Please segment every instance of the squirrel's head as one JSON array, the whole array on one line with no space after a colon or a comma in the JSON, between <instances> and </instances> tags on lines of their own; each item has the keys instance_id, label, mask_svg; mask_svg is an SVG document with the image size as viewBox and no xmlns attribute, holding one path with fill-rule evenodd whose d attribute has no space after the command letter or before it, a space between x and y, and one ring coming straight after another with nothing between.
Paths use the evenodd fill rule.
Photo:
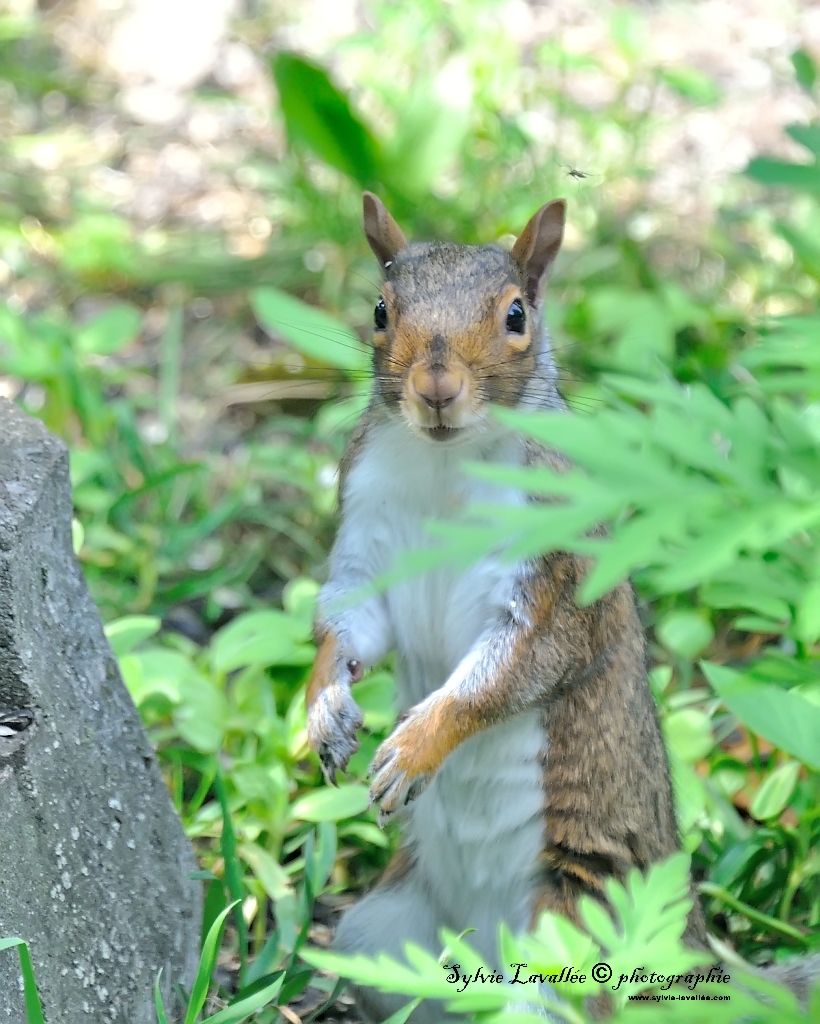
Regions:
<instances>
[{"instance_id":1,"label":"squirrel's head","mask_svg":"<svg viewBox=\"0 0 820 1024\"><path fill-rule=\"evenodd\" d=\"M563 237L565 204L561 199L542 206L533 216L509 252L495 246L471 246L437 242L408 244L400 228L375 194L364 193L364 230L382 271L382 290L374 311L374 364L376 393L386 406L400 413L414 432L436 442L470 436L486 422L487 403L494 402L515 407L528 395L554 393L554 367L545 346L542 306L545 284Z\"/></svg>"}]
</instances>

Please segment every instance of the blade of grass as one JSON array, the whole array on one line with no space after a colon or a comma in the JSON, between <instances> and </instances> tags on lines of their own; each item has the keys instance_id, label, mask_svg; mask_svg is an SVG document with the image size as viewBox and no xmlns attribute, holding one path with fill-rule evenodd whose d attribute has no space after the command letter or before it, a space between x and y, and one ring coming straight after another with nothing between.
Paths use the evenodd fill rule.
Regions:
<instances>
[{"instance_id":1,"label":"blade of grass","mask_svg":"<svg viewBox=\"0 0 820 1024\"><path fill-rule=\"evenodd\" d=\"M333 1005L347 986L347 980L339 977L328 999L307 1016L303 1020L303 1024L309 1024L321 1015Z\"/></svg>"},{"instance_id":2,"label":"blade of grass","mask_svg":"<svg viewBox=\"0 0 820 1024\"><path fill-rule=\"evenodd\" d=\"M154 991L155 1006L158 1024L169 1024L162 998L160 987L160 981L162 973L161 968L155 982Z\"/></svg>"},{"instance_id":3,"label":"blade of grass","mask_svg":"<svg viewBox=\"0 0 820 1024\"><path fill-rule=\"evenodd\" d=\"M18 938L0 939L0 951L17 946L23 980L24 1003L26 1008L27 1024L46 1024L38 992L32 963L26 942Z\"/></svg>"},{"instance_id":4,"label":"blade of grass","mask_svg":"<svg viewBox=\"0 0 820 1024\"><path fill-rule=\"evenodd\" d=\"M769 916L759 911L734 897L724 889L714 883L702 882L698 887L700 891L719 900L750 919L767 929L781 934L796 941L805 946L809 945L809 938L792 926Z\"/></svg>"},{"instance_id":5,"label":"blade of grass","mask_svg":"<svg viewBox=\"0 0 820 1024\"><path fill-rule=\"evenodd\" d=\"M245 894L242 869L237 850L237 840L232 827L228 802L221 770L217 769L213 784L222 812L223 822L221 850L225 867L224 871L225 881L231 898L237 908L235 915L235 924L237 929L240 964L240 987L244 985L247 966L247 929L242 911L242 904Z\"/></svg>"},{"instance_id":6,"label":"blade of grass","mask_svg":"<svg viewBox=\"0 0 820 1024\"><path fill-rule=\"evenodd\" d=\"M177 399L180 387L180 375L183 329L183 309L179 306L174 306L168 310L167 323L162 336L160 357L158 405L159 417L165 428L168 439L173 445L176 441Z\"/></svg>"},{"instance_id":7,"label":"blade of grass","mask_svg":"<svg viewBox=\"0 0 820 1024\"><path fill-rule=\"evenodd\" d=\"M274 1000L278 994L282 984L282 976L271 984L260 991L222 1010L206 1019L202 1024L238 1024L252 1014Z\"/></svg>"},{"instance_id":8,"label":"blade of grass","mask_svg":"<svg viewBox=\"0 0 820 1024\"><path fill-rule=\"evenodd\" d=\"M184 1024L194 1024L205 1003L210 985L211 978L218 956L221 938L227 917L231 910L239 903L241 908L241 901L236 901L224 909L214 922L209 931L202 948L199 965L184 1020Z\"/></svg>"}]
</instances>

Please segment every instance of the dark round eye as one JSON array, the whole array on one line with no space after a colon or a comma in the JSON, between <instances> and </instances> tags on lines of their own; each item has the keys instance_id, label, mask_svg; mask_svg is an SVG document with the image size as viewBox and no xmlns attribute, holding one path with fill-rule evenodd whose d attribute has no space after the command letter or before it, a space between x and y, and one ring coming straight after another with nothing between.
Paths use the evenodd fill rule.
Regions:
<instances>
[{"instance_id":1,"label":"dark round eye","mask_svg":"<svg viewBox=\"0 0 820 1024\"><path fill-rule=\"evenodd\" d=\"M374 321L375 329L379 331L385 330L387 326L387 308L383 298L380 297L374 309Z\"/></svg>"},{"instance_id":2,"label":"dark round eye","mask_svg":"<svg viewBox=\"0 0 820 1024\"><path fill-rule=\"evenodd\" d=\"M517 299L511 303L508 311L506 321L506 329L510 332L524 335L526 327L526 315L521 301Z\"/></svg>"}]
</instances>

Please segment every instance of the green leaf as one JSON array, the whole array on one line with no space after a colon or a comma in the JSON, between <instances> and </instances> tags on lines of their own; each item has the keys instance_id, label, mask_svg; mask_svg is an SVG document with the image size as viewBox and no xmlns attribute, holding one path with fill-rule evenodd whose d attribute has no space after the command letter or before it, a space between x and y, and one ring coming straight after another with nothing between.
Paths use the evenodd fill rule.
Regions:
<instances>
[{"instance_id":1,"label":"green leaf","mask_svg":"<svg viewBox=\"0 0 820 1024\"><path fill-rule=\"evenodd\" d=\"M174 722L181 737L197 750L203 753L216 753L221 747L228 721L230 708L225 694L208 678L192 670L184 675L180 682L180 702L174 711Z\"/></svg>"},{"instance_id":2,"label":"green leaf","mask_svg":"<svg viewBox=\"0 0 820 1024\"><path fill-rule=\"evenodd\" d=\"M816 158L820 158L820 123L814 123L809 125L797 124L787 126L786 131L794 140L811 151Z\"/></svg>"},{"instance_id":3,"label":"green leaf","mask_svg":"<svg viewBox=\"0 0 820 1024\"><path fill-rule=\"evenodd\" d=\"M20 962L23 981L23 988L24 1002L27 1018L27 1024L46 1024L38 992L32 963L27 943L23 940L15 937L0 939L0 951L10 948L17 947Z\"/></svg>"},{"instance_id":4,"label":"green leaf","mask_svg":"<svg viewBox=\"0 0 820 1024\"><path fill-rule=\"evenodd\" d=\"M225 673L247 666L300 665L311 664L315 655L315 649L307 641L310 634L310 625L305 620L272 609L249 612L238 617L217 632L211 642L210 657L214 672Z\"/></svg>"},{"instance_id":5,"label":"green leaf","mask_svg":"<svg viewBox=\"0 0 820 1024\"><path fill-rule=\"evenodd\" d=\"M690 659L705 649L711 642L714 636L714 630L704 615L692 610L673 612L665 616L657 627L658 638L668 650L681 657Z\"/></svg>"},{"instance_id":6,"label":"green leaf","mask_svg":"<svg viewBox=\"0 0 820 1024\"><path fill-rule=\"evenodd\" d=\"M154 987L154 992L155 1008L158 1024L169 1024L162 997L160 986L160 981L162 973L162 968L161 968L156 979Z\"/></svg>"},{"instance_id":7,"label":"green leaf","mask_svg":"<svg viewBox=\"0 0 820 1024\"><path fill-rule=\"evenodd\" d=\"M127 304L118 304L104 311L93 320L78 329L76 335L76 343L79 352L87 354L108 355L120 351L136 339L140 333L142 320L141 312L134 306Z\"/></svg>"},{"instance_id":8,"label":"green leaf","mask_svg":"<svg viewBox=\"0 0 820 1024\"><path fill-rule=\"evenodd\" d=\"M345 173L364 187L372 185L379 179L379 146L377 140L352 109L347 96L332 83L326 71L318 65L292 53L283 52L273 57L272 66L289 142L305 144L314 154L331 166Z\"/></svg>"},{"instance_id":9,"label":"green leaf","mask_svg":"<svg viewBox=\"0 0 820 1024\"><path fill-rule=\"evenodd\" d=\"M713 77L693 67L668 67L659 72L661 80L675 92L696 104L707 106L716 104L721 99L721 91Z\"/></svg>"},{"instance_id":10,"label":"green leaf","mask_svg":"<svg viewBox=\"0 0 820 1024\"><path fill-rule=\"evenodd\" d=\"M756 158L750 162L745 172L748 176L765 185L780 186L785 186L815 194L820 194L820 168L815 164L798 164L767 158Z\"/></svg>"},{"instance_id":11,"label":"green leaf","mask_svg":"<svg viewBox=\"0 0 820 1024\"><path fill-rule=\"evenodd\" d=\"M238 939L240 966L240 983L244 982L247 958L247 928L242 911L242 904L246 891L241 864L238 856L236 834L233 827L222 771L220 768L214 778L213 786L219 803L222 816L222 831L220 847L224 863L224 877L227 890L234 902L225 911L236 908L234 916Z\"/></svg>"},{"instance_id":12,"label":"green leaf","mask_svg":"<svg viewBox=\"0 0 820 1024\"><path fill-rule=\"evenodd\" d=\"M694 763L707 755L714 744L709 716L696 708L685 708L671 713L666 716L663 723L663 730L670 749L685 763Z\"/></svg>"},{"instance_id":13,"label":"green leaf","mask_svg":"<svg viewBox=\"0 0 820 1024\"><path fill-rule=\"evenodd\" d=\"M78 519L72 518L71 526L72 548L75 556L79 556L81 550L85 539L85 531L83 525Z\"/></svg>"},{"instance_id":14,"label":"green leaf","mask_svg":"<svg viewBox=\"0 0 820 1024\"><path fill-rule=\"evenodd\" d=\"M260 881L267 894L275 901L293 890L290 878L280 864L263 848L255 843L241 843L238 848L239 856L247 862L256 878Z\"/></svg>"},{"instance_id":15,"label":"green leaf","mask_svg":"<svg viewBox=\"0 0 820 1024\"><path fill-rule=\"evenodd\" d=\"M418 998L411 1001L405 1006L401 1008L384 1021L384 1024L405 1024L413 1012L422 1002L422 998Z\"/></svg>"},{"instance_id":16,"label":"green leaf","mask_svg":"<svg viewBox=\"0 0 820 1024\"><path fill-rule=\"evenodd\" d=\"M184 1019L184 1024L194 1024L205 1003L210 985L210 979L217 962L222 934L227 916L241 901L237 900L222 911L214 922L207 935L201 952L200 959L189 1002Z\"/></svg>"},{"instance_id":17,"label":"green leaf","mask_svg":"<svg viewBox=\"0 0 820 1024\"><path fill-rule=\"evenodd\" d=\"M653 294L607 286L594 291L589 299L595 331L615 334L615 358L618 368L641 374L657 375L661 364L670 362L674 354L674 323L670 312L662 301Z\"/></svg>"},{"instance_id":18,"label":"green leaf","mask_svg":"<svg viewBox=\"0 0 820 1024\"><path fill-rule=\"evenodd\" d=\"M709 682L730 710L743 724L778 748L787 752L815 771L820 771L820 708L797 694L777 687L754 681L728 668L703 661L701 666Z\"/></svg>"},{"instance_id":19,"label":"green leaf","mask_svg":"<svg viewBox=\"0 0 820 1024\"><path fill-rule=\"evenodd\" d=\"M806 91L811 93L817 80L817 71L816 66L812 58L807 51L801 48L792 53L791 59L795 72L795 76L800 86Z\"/></svg>"},{"instance_id":20,"label":"green leaf","mask_svg":"<svg viewBox=\"0 0 820 1024\"><path fill-rule=\"evenodd\" d=\"M273 1002L278 995L283 983L284 976L280 976L273 982L261 990L227 1007L204 1020L201 1024L236 1024L247 1019L251 1014Z\"/></svg>"},{"instance_id":21,"label":"green leaf","mask_svg":"<svg viewBox=\"0 0 820 1024\"><path fill-rule=\"evenodd\" d=\"M820 581L813 581L806 589L800 599L795 620L795 631L798 638L805 643L810 644L815 642L820 636Z\"/></svg>"},{"instance_id":22,"label":"green leaf","mask_svg":"<svg viewBox=\"0 0 820 1024\"><path fill-rule=\"evenodd\" d=\"M779 817L789 802L796 786L801 765L796 761L789 761L781 765L768 775L756 793L750 808L751 815L761 821Z\"/></svg>"},{"instance_id":23,"label":"green leaf","mask_svg":"<svg viewBox=\"0 0 820 1024\"><path fill-rule=\"evenodd\" d=\"M438 179L450 166L462 150L469 129L472 98L472 82L468 64L462 55L450 59L432 80L416 80L403 106L385 161L390 163L386 174L394 188L399 187L404 193L419 194L429 191Z\"/></svg>"},{"instance_id":24,"label":"green leaf","mask_svg":"<svg viewBox=\"0 0 820 1024\"><path fill-rule=\"evenodd\" d=\"M369 368L371 358L369 351L363 346L354 332L325 312L301 301L283 291L270 287L261 287L251 292L251 306L262 327L275 337L282 337L300 352L321 364L349 371L363 372Z\"/></svg>"},{"instance_id":25,"label":"green leaf","mask_svg":"<svg viewBox=\"0 0 820 1024\"><path fill-rule=\"evenodd\" d=\"M335 821L355 816L367 810L369 803L369 791L366 786L358 784L350 784L332 788L324 788L315 790L296 800L290 808L290 816L292 820L297 820L316 822Z\"/></svg>"},{"instance_id":26,"label":"green leaf","mask_svg":"<svg viewBox=\"0 0 820 1024\"><path fill-rule=\"evenodd\" d=\"M394 723L396 717L395 702L395 689L392 676L385 672L379 672L371 675L352 687L353 697L363 714L365 727L373 732L388 728Z\"/></svg>"},{"instance_id":27,"label":"green leaf","mask_svg":"<svg viewBox=\"0 0 820 1024\"><path fill-rule=\"evenodd\" d=\"M126 616L108 623L105 627L105 633L115 655L120 657L128 653L144 640L154 635L160 628L161 620L154 616L135 615Z\"/></svg>"}]
</instances>

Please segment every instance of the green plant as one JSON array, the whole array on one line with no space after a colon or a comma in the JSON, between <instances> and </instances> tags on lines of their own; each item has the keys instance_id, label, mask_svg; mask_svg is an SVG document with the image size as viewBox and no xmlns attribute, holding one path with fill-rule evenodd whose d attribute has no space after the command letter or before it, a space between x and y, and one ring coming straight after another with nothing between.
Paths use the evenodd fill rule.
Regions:
<instances>
[{"instance_id":1,"label":"green plant","mask_svg":"<svg viewBox=\"0 0 820 1024\"><path fill-rule=\"evenodd\" d=\"M498 960L505 983L495 983L498 972L484 962L465 938L444 930L440 938L447 952L440 959L409 943L405 949L407 964L382 955L372 958L306 949L301 954L307 962L381 991L443 1001L448 1012L465 1014L469 1020L489 1020L513 1024L543 1020L543 1010L570 1024L583 1024L589 1019L584 1000L606 993L616 1020L638 1020L647 1010L635 997L648 990L666 992L709 992L712 998L729 995L726 1003L674 1002L664 1003L665 1017L683 1022L753 1020L772 1024L806 1019L792 994L745 971L733 969L724 982L722 970L709 971L710 957L682 946L681 939L690 907L688 858L681 854L651 868L644 878L636 871L631 872L624 887L611 879L606 890L613 911L609 913L587 896L580 903L583 930L558 915L543 913L533 933L515 938L503 925L498 932ZM820 988L814 988L809 1020L820 1008ZM572 981L565 970L572 966ZM596 973L604 965L609 972Z\"/></svg>"},{"instance_id":2,"label":"green plant","mask_svg":"<svg viewBox=\"0 0 820 1024\"><path fill-rule=\"evenodd\" d=\"M20 961L23 984L23 993L27 1024L45 1024L42 1008L40 1001L28 946L24 940L17 938L0 938L0 952L7 949L17 948Z\"/></svg>"}]
</instances>

